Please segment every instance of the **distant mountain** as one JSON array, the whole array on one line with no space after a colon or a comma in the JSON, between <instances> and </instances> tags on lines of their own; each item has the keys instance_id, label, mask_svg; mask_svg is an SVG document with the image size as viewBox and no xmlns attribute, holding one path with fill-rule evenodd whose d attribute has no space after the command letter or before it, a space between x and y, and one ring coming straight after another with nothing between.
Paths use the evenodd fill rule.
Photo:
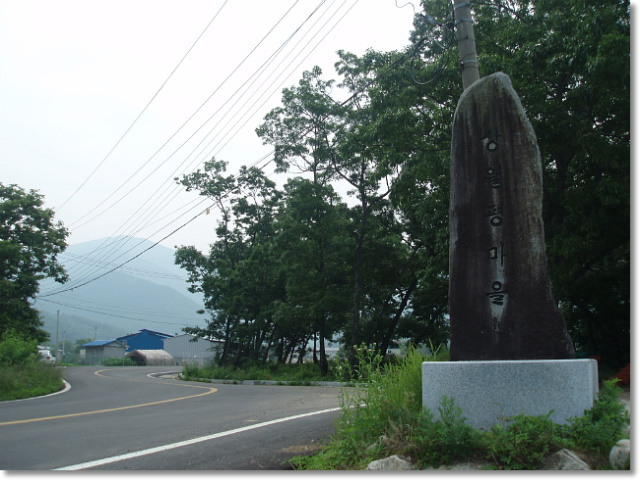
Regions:
<instances>
[{"instance_id":1,"label":"distant mountain","mask_svg":"<svg viewBox=\"0 0 640 480\"><path fill-rule=\"evenodd\" d=\"M131 237L119 236L70 245L61 257L61 261L67 266L77 272L82 273L89 269L100 273L105 272L141 253L142 254L117 270L126 274L162 285L168 286L192 299L199 297L187 292L187 273L174 263L175 250L161 245L156 245L148 240Z\"/></svg>"},{"instance_id":2,"label":"distant mountain","mask_svg":"<svg viewBox=\"0 0 640 480\"><path fill-rule=\"evenodd\" d=\"M146 240L124 237L118 237L70 245L60 259L70 275L70 281L63 286L50 281L42 282L36 306L45 319L45 329L55 341L58 309L60 314L59 338L65 331L66 339L73 340L95 336L96 328L98 339L105 340L132 333L144 328L171 334L181 333L184 326L205 325L204 317L195 312L203 308L202 296L188 293L185 273L173 263L174 250L158 245L144 252L152 243ZM109 271L142 252L140 256L115 271Z\"/></svg>"},{"instance_id":3,"label":"distant mountain","mask_svg":"<svg viewBox=\"0 0 640 480\"><path fill-rule=\"evenodd\" d=\"M74 344L76 340L89 338L98 339L112 339L123 335L121 329L98 321L87 317L70 313L72 309L61 307L59 322L58 321L57 311L51 312L52 311L41 310L41 316L44 323L43 329L49 333L51 344L55 343L57 334L60 341L69 340Z\"/></svg>"}]
</instances>

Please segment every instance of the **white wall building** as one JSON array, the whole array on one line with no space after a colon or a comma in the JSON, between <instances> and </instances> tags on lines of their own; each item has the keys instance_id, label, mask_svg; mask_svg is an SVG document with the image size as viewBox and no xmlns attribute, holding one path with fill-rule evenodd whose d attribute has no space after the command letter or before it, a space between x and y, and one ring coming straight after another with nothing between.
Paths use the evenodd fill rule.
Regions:
<instances>
[{"instance_id":1,"label":"white wall building","mask_svg":"<svg viewBox=\"0 0 640 480\"><path fill-rule=\"evenodd\" d=\"M204 339L190 334L185 334L170 338L163 339L164 346L163 350L169 353L174 359L176 365L183 365L186 363L196 363L199 365L204 365L211 362L218 351L222 351L223 346L223 342Z\"/></svg>"}]
</instances>

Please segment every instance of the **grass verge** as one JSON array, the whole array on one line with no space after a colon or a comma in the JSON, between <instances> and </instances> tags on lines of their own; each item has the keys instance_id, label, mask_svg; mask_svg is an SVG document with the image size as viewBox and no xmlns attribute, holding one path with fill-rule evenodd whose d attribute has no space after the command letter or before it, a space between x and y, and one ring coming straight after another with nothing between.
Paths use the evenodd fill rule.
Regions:
<instances>
[{"instance_id":1,"label":"grass verge","mask_svg":"<svg viewBox=\"0 0 640 480\"><path fill-rule=\"evenodd\" d=\"M302 385L317 381L337 381L336 377L332 373L323 377L318 366L312 363L296 364L274 364L250 367L243 369L235 369L230 367L218 366L207 366L203 367L194 363L190 363L183 366L182 376L183 380L196 381L203 379L215 379L240 381L247 380L267 380L298 383Z\"/></svg>"},{"instance_id":2,"label":"grass verge","mask_svg":"<svg viewBox=\"0 0 640 480\"><path fill-rule=\"evenodd\" d=\"M45 395L61 390L64 386L59 369L38 361L29 362L24 365L17 365L3 366L0 370L0 401L14 400Z\"/></svg>"},{"instance_id":3,"label":"grass verge","mask_svg":"<svg viewBox=\"0 0 640 480\"><path fill-rule=\"evenodd\" d=\"M371 461L395 454L408 458L418 468L436 467L462 461L480 461L488 464L487 469L514 470L537 470L546 456L562 448L571 449L588 462L593 469L609 469L608 454L612 446L623 437L623 428L629 424L629 414L618 400L621 390L612 382L605 382L593 407L580 417L574 418L564 425L555 424L549 418L550 414L539 416L520 415L508 419L507 426L498 425L488 430L477 430L468 425L454 399L443 398L439 408L440 418L436 422L432 412L422 408L421 366L423 361L441 359L437 357L423 358L417 351L410 351L398 365L383 365L382 360L363 349L360 358L360 370L363 374L364 385L343 394L341 401L342 411L336 426L336 433L320 452L312 456L295 457L291 462L294 468L301 470L363 470Z\"/></svg>"}]
</instances>

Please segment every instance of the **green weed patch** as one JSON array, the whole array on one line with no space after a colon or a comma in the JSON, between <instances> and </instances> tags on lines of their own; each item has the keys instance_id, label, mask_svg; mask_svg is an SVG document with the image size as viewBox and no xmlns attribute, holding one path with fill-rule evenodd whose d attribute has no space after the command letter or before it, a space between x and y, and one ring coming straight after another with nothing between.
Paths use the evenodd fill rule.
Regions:
<instances>
[{"instance_id":1,"label":"green weed patch","mask_svg":"<svg viewBox=\"0 0 640 480\"><path fill-rule=\"evenodd\" d=\"M323 377L318 366L312 363L296 364L274 364L248 367L240 369L222 366L200 366L194 363L188 363L183 367L182 376L183 380L196 381L203 379L210 379L233 380L239 381L248 380L265 380L285 382L289 383L294 382L300 385L307 385L311 382L320 381L333 381L337 380L335 376L331 374Z\"/></svg>"},{"instance_id":2,"label":"green weed patch","mask_svg":"<svg viewBox=\"0 0 640 480\"><path fill-rule=\"evenodd\" d=\"M56 392L64 388L61 376L58 369L49 365L37 362L33 362L23 365L3 366L0 370L0 401L13 400L40 396Z\"/></svg>"}]
</instances>

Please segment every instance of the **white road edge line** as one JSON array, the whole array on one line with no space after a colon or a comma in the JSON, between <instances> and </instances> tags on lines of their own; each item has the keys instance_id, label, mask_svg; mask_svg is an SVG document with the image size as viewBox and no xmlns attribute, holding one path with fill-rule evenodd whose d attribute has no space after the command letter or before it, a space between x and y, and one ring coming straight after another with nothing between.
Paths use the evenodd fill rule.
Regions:
<instances>
[{"instance_id":1,"label":"white road edge line","mask_svg":"<svg viewBox=\"0 0 640 480\"><path fill-rule=\"evenodd\" d=\"M166 445L143 450L78 464L54 469L57 471L69 471L86 469L126 460L143 456L162 452L195 444L259 428L311 416L337 411L341 409L340 407L333 408L286 417L226 431L171 444Z\"/></svg>"}]
</instances>

